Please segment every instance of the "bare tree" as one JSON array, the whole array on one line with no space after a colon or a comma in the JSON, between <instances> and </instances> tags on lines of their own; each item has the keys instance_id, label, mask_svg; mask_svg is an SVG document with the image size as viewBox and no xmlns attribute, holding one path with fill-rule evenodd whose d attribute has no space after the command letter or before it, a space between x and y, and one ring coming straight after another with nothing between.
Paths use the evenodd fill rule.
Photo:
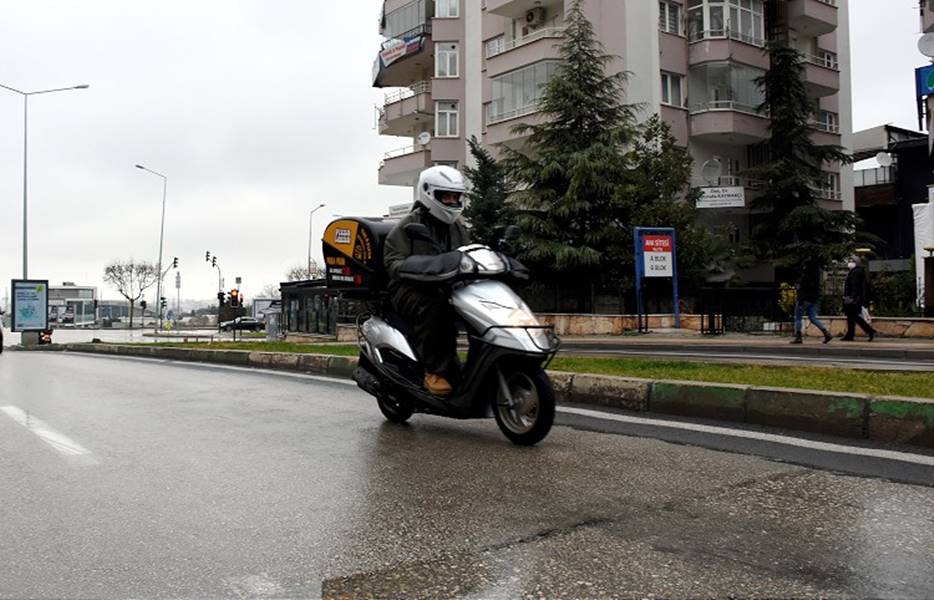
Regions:
<instances>
[{"instance_id":1,"label":"bare tree","mask_svg":"<svg viewBox=\"0 0 934 600\"><path fill-rule=\"evenodd\" d=\"M280 285L271 283L265 285L261 290L259 296L261 298L279 298L281 294L280 293Z\"/></svg>"},{"instance_id":2,"label":"bare tree","mask_svg":"<svg viewBox=\"0 0 934 600\"><path fill-rule=\"evenodd\" d=\"M310 266L304 264L295 266L294 266L287 271L286 275L287 281L298 281L320 279L325 277L324 269L319 266L313 259Z\"/></svg>"},{"instance_id":3,"label":"bare tree","mask_svg":"<svg viewBox=\"0 0 934 600\"><path fill-rule=\"evenodd\" d=\"M142 296L144 291L157 282L157 267L151 263L142 261L136 262L131 259L127 261L115 261L105 266L104 281L114 287L129 303L129 325L131 329L133 325L134 305Z\"/></svg>"}]
</instances>

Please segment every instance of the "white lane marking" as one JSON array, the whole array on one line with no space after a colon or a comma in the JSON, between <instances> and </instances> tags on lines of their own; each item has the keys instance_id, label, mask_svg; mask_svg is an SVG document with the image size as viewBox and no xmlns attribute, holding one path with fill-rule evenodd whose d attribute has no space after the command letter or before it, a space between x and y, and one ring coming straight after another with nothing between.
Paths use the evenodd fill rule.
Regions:
<instances>
[{"instance_id":1,"label":"white lane marking","mask_svg":"<svg viewBox=\"0 0 934 600\"><path fill-rule=\"evenodd\" d=\"M268 597L282 594L284 590L278 583L269 578L267 574L263 573L262 574L239 577L226 578L222 581L239 597L244 598Z\"/></svg>"},{"instance_id":2,"label":"white lane marking","mask_svg":"<svg viewBox=\"0 0 934 600\"><path fill-rule=\"evenodd\" d=\"M675 429L756 440L823 451L899 461L927 466L934 466L934 456L921 455L887 450L857 447L778 435L774 434L683 422L659 420L642 417L637 417L564 406L559 406L556 410L561 413L573 414L581 416L630 424L654 426L664 428Z\"/></svg>"},{"instance_id":3,"label":"white lane marking","mask_svg":"<svg viewBox=\"0 0 934 600\"><path fill-rule=\"evenodd\" d=\"M60 453L68 457L91 456L91 452L66 436L54 430L41 420L15 406L4 406L0 409L12 419L35 434L43 441Z\"/></svg>"}]
</instances>

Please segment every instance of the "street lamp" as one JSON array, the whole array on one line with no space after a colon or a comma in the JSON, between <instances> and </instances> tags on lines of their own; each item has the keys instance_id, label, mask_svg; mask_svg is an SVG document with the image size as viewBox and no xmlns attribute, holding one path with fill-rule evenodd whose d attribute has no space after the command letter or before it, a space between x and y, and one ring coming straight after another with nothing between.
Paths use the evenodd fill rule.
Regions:
<instances>
[{"instance_id":1,"label":"street lamp","mask_svg":"<svg viewBox=\"0 0 934 600\"><path fill-rule=\"evenodd\" d=\"M314 212L326 206L323 203L318 206L310 211L309 218L309 231L307 272L310 280L311 278L311 267L312 261L311 257L312 249L312 219Z\"/></svg>"},{"instance_id":2,"label":"street lamp","mask_svg":"<svg viewBox=\"0 0 934 600\"><path fill-rule=\"evenodd\" d=\"M166 199L167 183L167 177L140 164L136 164L135 167L155 175L163 179L162 215L160 229L159 254L157 269L157 302L159 309L158 328L162 330L163 321L163 317L161 301L162 297L162 263Z\"/></svg>"},{"instance_id":3,"label":"street lamp","mask_svg":"<svg viewBox=\"0 0 934 600\"><path fill-rule=\"evenodd\" d=\"M28 136L28 100L29 96L63 91L86 89L90 87L88 84L68 87L25 92L15 88L0 84L0 88L16 93L22 96L24 101L24 134L23 138L24 142L23 167L23 279L28 279L28 244L27 221L27 196Z\"/></svg>"}]
</instances>

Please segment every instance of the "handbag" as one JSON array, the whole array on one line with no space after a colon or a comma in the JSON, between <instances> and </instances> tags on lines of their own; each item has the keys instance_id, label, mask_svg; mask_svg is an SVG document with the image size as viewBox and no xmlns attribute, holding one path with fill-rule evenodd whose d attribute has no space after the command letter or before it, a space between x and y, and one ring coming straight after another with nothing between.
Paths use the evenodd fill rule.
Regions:
<instances>
[{"instance_id":1,"label":"handbag","mask_svg":"<svg viewBox=\"0 0 934 600\"><path fill-rule=\"evenodd\" d=\"M869 312L867 307L863 306L862 308L861 306L861 316L863 320L867 323L871 323L871 316Z\"/></svg>"}]
</instances>

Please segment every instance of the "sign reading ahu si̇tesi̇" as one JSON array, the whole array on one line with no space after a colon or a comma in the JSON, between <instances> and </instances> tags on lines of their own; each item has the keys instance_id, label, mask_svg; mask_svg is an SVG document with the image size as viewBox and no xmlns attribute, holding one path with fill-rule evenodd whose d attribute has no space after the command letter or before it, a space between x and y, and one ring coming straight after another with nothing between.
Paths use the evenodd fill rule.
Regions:
<instances>
[{"instance_id":1,"label":"sign reading ahu si\u0307tesi\u0307","mask_svg":"<svg viewBox=\"0 0 934 600\"><path fill-rule=\"evenodd\" d=\"M698 209L715 208L745 208L745 191L743 187L707 187L701 188L702 196L697 202L696 206Z\"/></svg>"}]
</instances>

